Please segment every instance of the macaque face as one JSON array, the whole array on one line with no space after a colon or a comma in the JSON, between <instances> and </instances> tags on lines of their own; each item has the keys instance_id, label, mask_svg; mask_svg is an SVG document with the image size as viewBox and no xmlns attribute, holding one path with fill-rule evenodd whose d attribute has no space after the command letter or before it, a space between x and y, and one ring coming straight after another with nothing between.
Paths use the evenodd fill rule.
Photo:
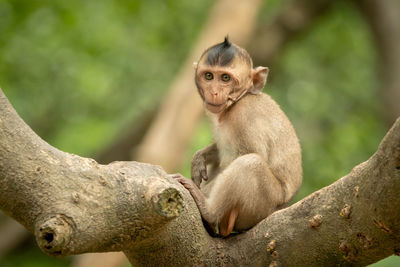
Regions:
<instances>
[{"instance_id":1,"label":"macaque face","mask_svg":"<svg viewBox=\"0 0 400 267\"><path fill-rule=\"evenodd\" d=\"M203 99L206 107L211 113L220 113L226 109L231 104L245 91L249 89L252 85L251 73L251 69L248 65L243 63L240 59L236 58L229 65L225 66L216 65L212 66L205 63L204 60L200 60L196 70L196 84Z\"/></svg>"}]
</instances>

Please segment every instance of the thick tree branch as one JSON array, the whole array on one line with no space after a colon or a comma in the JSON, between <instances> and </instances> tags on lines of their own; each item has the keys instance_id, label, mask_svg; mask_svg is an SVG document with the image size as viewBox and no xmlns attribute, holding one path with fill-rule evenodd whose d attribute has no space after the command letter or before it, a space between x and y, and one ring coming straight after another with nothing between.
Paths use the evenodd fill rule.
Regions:
<instances>
[{"instance_id":1,"label":"thick tree branch","mask_svg":"<svg viewBox=\"0 0 400 267\"><path fill-rule=\"evenodd\" d=\"M400 251L400 118L395 124L383 140L376 153L367 161L355 167L350 173L333 184L314 193L303 200L286 209L276 212L252 229L245 233L225 239L210 239L207 248L199 248L203 243L194 243L189 249L186 255L179 256L191 258L190 264L197 265L227 264L235 266L258 266L272 264L269 266L364 266L370 264ZM154 260L161 264L163 260L156 260L154 254L158 255L170 241L179 244L179 237L175 236L168 238L164 236L160 240L167 238L167 242L159 245L160 251L148 251L148 249L128 252L132 261L146 265L154 264ZM186 250L186 248L170 248L170 253L175 255L175 250ZM200 252L201 256L195 255Z\"/></svg>"},{"instance_id":2,"label":"thick tree branch","mask_svg":"<svg viewBox=\"0 0 400 267\"><path fill-rule=\"evenodd\" d=\"M67 255L80 253L123 250L134 266L219 265L225 264L255 266L268 264L286 266L366 265L400 251L400 122L399 118L384 139L375 154L367 161L354 168L350 174L286 209L276 212L247 232L224 239L210 237L204 229L196 205L186 190L167 176L161 168L152 165L134 162L117 162L106 165L101 165L92 160L65 153L52 147L39 138L18 116L0 90L0 208L34 233L41 249L51 255Z\"/></svg>"},{"instance_id":3,"label":"thick tree branch","mask_svg":"<svg viewBox=\"0 0 400 267\"><path fill-rule=\"evenodd\" d=\"M39 246L46 252L53 255L66 255L94 251L110 251L121 250L133 241L138 242L155 233L156 229L182 212L184 203L178 185L168 181L165 172L157 166L134 162L115 162L108 165L100 165L91 159L83 158L57 150L38 137L17 115L0 90L0 208L35 234Z\"/></svg>"}]
</instances>

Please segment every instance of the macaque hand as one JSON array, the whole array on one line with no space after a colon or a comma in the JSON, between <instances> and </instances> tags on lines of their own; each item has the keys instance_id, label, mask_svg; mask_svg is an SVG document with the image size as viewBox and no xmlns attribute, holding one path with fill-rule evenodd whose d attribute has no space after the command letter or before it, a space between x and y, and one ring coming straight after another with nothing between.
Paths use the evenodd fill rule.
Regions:
<instances>
[{"instance_id":1,"label":"macaque hand","mask_svg":"<svg viewBox=\"0 0 400 267\"><path fill-rule=\"evenodd\" d=\"M174 179L181 184L191 193L195 200L198 198L194 197L198 195L200 191L199 189L191 179L188 179L179 173L175 173L177 174L171 174L168 176Z\"/></svg>"},{"instance_id":2,"label":"macaque hand","mask_svg":"<svg viewBox=\"0 0 400 267\"><path fill-rule=\"evenodd\" d=\"M206 161L202 151L199 151L194 154L191 164L191 177L193 181L199 189L202 181L203 180L208 180L207 170L206 165Z\"/></svg>"}]
</instances>

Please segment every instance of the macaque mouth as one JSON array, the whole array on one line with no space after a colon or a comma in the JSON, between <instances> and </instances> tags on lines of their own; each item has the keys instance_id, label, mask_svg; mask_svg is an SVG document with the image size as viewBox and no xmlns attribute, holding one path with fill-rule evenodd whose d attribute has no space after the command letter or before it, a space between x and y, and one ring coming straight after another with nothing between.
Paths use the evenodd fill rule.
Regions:
<instances>
[{"instance_id":1,"label":"macaque mouth","mask_svg":"<svg viewBox=\"0 0 400 267\"><path fill-rule=\"evenodd\" d=\"M223 109L224 111L225 105L226 107L226 102L222 103L223 104L218 104L210 103L206 101L205 103L207 107L207 109L213 113L220 113Z\"/></svg>"},{"instance_id":2,"label":"macaque mouth","mask_svg":"<svg viewBox=\"0 0 400 267\"><path fill-rule=\"evenodd\" d=\"M208 102L206 102L206 104L214 107L220 107L224 105L225 103L220 104L216 104Z\"/></svg>"}]
</instances>

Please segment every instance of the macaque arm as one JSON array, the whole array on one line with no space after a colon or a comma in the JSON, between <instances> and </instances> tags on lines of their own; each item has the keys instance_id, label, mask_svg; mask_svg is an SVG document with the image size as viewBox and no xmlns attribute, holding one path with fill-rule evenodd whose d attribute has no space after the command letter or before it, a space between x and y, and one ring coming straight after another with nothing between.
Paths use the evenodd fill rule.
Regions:
<instances>
[{"instance_id":1,"label":"macaque arm","mask_svg":"<svg viewBox=\"0 0 400 267\"><path fill-rule=\"evenodd\" d=\"M192 159L191 166L191 177L195 184L199 187L202 180L208 180L207 167L208 164L213 164L218 165L219 163L218 151L217 147L215 143L212 144L202 149L197 151L194 155Z\"/></svg>"},{"instance_id":2,"label":"macaque arm","mask_svg":"<svg viewBox=\"0 0 400 267\"><path fill-rule=\"evenodd\" d=\"M206 160L206 164L215 163L213 162L217 162L219 163L218 149L216 143L215 143L210 144L210 145L203 149L203 155L205 156Z\"/></svg>"}]
</instances>

